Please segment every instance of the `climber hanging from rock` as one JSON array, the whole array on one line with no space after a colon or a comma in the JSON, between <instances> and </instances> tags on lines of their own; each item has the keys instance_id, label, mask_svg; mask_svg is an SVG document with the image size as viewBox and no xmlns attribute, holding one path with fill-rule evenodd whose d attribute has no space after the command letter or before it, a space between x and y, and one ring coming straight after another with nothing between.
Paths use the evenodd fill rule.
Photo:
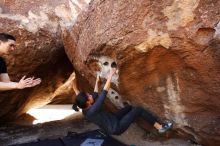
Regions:
<instances>
[{"instance_id":1,"label":"climber hanging from rock","mask_svg":"<svg viewBox=\"0 0 220 146\"><path fill-rule=\"evenodd\" d=\"M77 96L76 97L75 102L72 107L75 111L79 111L79 108L81 108L82 112L85 117L85 118L99 126L106 133L110 135L119 135L126 131L130 125L134 122L137 117L142 117L145 121L149 123L156 128L159 132L159 133L163 133L172 127L172 123L171 122L167 122L163 124L159 123L157 119L157 118L147 111L140 107L134 107L130 105L128 105L118 111L119 112L113 113L107 112L102 109L103 104L107 94L110 88L112 76L114 75L116 71L116 67L111 67L107 80L102 91L98 94L98 85L100 78L98 74L96 80L95 85L94 92L91 94L83 92L80 92L77 86L76 79L74 80L73 85L73 89L75 92Z\"/></svg>"},{"instance_id":2,"label":"climber hanging from rock","mask_svg":"<svg viewBox=\"0 0 220 146\"><path fill-rule=\"evenodd\" d=\"M33 87L41 83L41 79L40 78L34 79L34 77L26 78L26 76L23 76L20 80L19 82L14 82L10 81L9 75L8 75L7 71L7 67L5 62L2 56L7 55L8 55L17 48L15 46L16 41L15 37L9 34L4 33L0 33L0 91L3 91L17 89L22 89L26 88Z\"/></svg>"}]
</instances>

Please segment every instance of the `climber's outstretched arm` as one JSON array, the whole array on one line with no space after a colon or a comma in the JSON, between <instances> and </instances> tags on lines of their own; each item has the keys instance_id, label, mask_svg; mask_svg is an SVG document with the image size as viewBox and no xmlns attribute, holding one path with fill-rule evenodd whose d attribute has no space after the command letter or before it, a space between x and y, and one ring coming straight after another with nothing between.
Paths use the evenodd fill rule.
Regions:
<instances>
[{"instance_id":1,"label":"climber's outstretched arm","mask_svg":"<svg viewBox=\"0 0 220 146\"><path fill-rule=\"evenodd\" d=\"M74 91L76 95L78 95L80 91L79 90L77 85L77 81L76 76L75 74L75 79L73 81L73 86L72 86Z\"/></svg>"},{"instance_id":2,"label":"climber's outstretched arm","mask_svg":"<svg viewBox=\"0 0 220 146\"><path fill-rule=\"evenodd\" d=\"M100 78L98 73L97 75L94 89L94 92L98 93L99 89L99 82Z\"/></svg>"}]
</instances>

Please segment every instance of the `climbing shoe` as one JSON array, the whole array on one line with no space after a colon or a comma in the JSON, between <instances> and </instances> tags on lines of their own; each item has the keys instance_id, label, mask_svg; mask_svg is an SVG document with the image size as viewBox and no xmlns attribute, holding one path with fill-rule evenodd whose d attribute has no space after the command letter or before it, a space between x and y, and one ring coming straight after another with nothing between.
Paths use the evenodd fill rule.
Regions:
<instances>
[{"instance_id":1,"label":"climbing shoe","mask_svg":"<svg viewBox=\"0 0 220 146\"><path fill-rule=\"evenodd\" d=\"M173 123L169 122L162 124L162 128L158 130L160 132L158 133L163 133L170 129L171 128L172 128Z\"/></svg>"}]
</instances>

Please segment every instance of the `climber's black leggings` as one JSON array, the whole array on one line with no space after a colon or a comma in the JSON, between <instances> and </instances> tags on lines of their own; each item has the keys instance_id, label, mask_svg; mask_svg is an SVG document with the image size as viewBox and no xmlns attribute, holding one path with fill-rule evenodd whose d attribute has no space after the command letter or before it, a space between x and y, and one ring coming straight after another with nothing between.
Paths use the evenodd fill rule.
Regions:
<instances>
[{"instance_id":1,"label":"climber's black leggings","mask_svg":"<svg viewBox=\"0 0 220 146\"><path fill-rule=\"evenodd\" d=\"M152 114L140 107L133 107L129 105L125 107L120 110L116 113L115 114L115 115L119 121L118 122L117 131L113 134L117 134L118 135L122 133L126 130L127 130L131 123L133 123L136 118L138 117L142 117L144 120L152 125L154 125L157 121L156 117L152 115Z\"/></svg>"}]
</instances>

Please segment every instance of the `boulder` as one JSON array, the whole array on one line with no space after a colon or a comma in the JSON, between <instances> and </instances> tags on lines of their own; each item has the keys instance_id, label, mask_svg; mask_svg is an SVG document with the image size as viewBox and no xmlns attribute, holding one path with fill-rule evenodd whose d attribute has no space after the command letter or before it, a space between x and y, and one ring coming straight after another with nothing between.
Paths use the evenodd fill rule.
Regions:
<instances>
[{"instance_id":1,"label":"boulder","mask_svg":"<svg viewBox=\"0 0 220 146\"><path fill-rule=\"evenodd\" d=\"M89 1L80 0L76 1L66 0L61 1L59 0L39 0L35 1L19 0L12 1L8 0L0 1L0 32L10 33L16 37L17 49L11 54L4 57L7 63L8 73L12 81L18 81L25 75L38 77L42 78L42 84L36 87L23 90L17 90L13 91L1 92L0 104L2 108L0 111L1 122L12 121L28 111L31 108L36 108L51 103L71 103L72 101L73 92L71 86L73 68L65 53L61 36L62 29L70 29L74 24L79 13L87 7ZM68 86L68 88L64 87Z\"/></svg>"},{"instance_id":2,"label":"boulder","mask_svg":"<svg viewBox=\"0 0 220 146\"><path fill-rule=\"evenodd\" d=\"M117 73L113 78L113 89L115 91L110 93L109 98L116 106L122 107L124 101L129 102L134 105L138 105L150 110L161 118L174 121L174 128L179 135L188 135L192 140L205 145L217 145L220 141L220 102L218 98L220 93L220 8L220 1L181 0L183 1L173 0L163 1L157 0L153 1L147 0L134 1L120 0L116 1L112 0L93 0L90 5L87 11L79 15L76 23L71 30L64 29L62 33L65 49L68 56L75 68L93 85L98 72L102 78L106 78L109 70L112 64L116 64L118 69Z\"/></svg>"}]
</instances>

